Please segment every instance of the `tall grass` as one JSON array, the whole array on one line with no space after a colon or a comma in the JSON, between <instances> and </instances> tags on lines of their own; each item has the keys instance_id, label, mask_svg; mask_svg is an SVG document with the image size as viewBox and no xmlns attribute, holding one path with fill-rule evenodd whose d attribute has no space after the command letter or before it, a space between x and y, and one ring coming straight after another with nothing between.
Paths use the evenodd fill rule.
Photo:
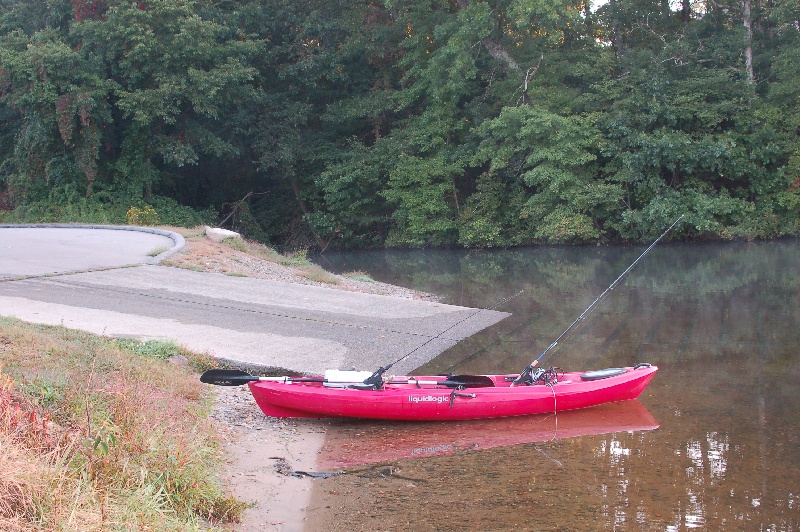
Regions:
<instances>
[{"instance_id":1,"label":"tall grass","mask_svg":"<svg viewBox=\"0 0 800 532\"><path fill-rule=\"evenodd\" d=\"M240 519L244 505L222 490L215 473L221 465L221 455L215 431L207 417L212 405L192 371L161 360L159 355L175 348L162 345L139 349L138 355L121 342L61 328L37 326L0 318L0 530L194 530Z\"/></svg>"}]
</instances>

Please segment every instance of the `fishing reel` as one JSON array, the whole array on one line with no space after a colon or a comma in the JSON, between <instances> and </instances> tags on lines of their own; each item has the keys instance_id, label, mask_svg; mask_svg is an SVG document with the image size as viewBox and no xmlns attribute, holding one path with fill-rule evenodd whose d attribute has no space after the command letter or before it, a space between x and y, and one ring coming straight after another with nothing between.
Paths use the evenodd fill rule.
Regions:
<instances>
[{"instance_id":1,"label":"fishing reel","mask_svg":"<svg viewBox=\"0 0 800 532\"><path fill-rule=\"evenodd\" d=\"M554 385L564 376L564 372L561 368L555 367L550 367L549 369L542 371L538 379L534 382L537 384L542 384L550 386Z\"/></svg>"},{"instance_id":2,"label":"fishing reel","mask_svg":"<svg viewBox=\"0 0 800 532\"><path fill-rule=\"evenodd\" d=\"M362 384L357 386L364 386L360 389L368 389L379 390L383 388L384 384L383 375L387 370L391 368L393 364L390 364L384 367L381 367L377 370L370 376L364 380Z\"/></svg>"},{"instance_id":3,"label":"fishing reel","mask_svg":"<svg viewBox=\"0 0 800 532\"><path fill-rule=\"evenodd\" d=\"M523 385L531 386L532 385L546 385L550 386L555 385L563 374L563 370L556 367L552 367L548 369L536 368L529 364L517 378L512 381L512 386Z\"/></svg>"}]
</instances>

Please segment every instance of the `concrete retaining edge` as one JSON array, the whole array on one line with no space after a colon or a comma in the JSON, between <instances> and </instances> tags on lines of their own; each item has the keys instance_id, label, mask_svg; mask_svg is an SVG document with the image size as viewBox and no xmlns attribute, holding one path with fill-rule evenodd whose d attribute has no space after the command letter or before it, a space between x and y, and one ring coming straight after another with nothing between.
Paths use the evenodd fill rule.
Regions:
<instances>
[{"instance_id":1,"label":"concrete retaining edge","mask_svg":"<svg viewBox=\"0 0 800 532\"><path fill-rule=\"evenodd\" d=\"M185 247L185 240L183 236L177 233L171 231L150 227L85 224L65 224L57 223L55 224L0 224L0 228L61 228L84 229L98 229L128 231L135 231L165 236L171 239L174 244L172 248L148 259L146 263L152 265L158 264L167 258Z\"/></svg>"}]
</instances>

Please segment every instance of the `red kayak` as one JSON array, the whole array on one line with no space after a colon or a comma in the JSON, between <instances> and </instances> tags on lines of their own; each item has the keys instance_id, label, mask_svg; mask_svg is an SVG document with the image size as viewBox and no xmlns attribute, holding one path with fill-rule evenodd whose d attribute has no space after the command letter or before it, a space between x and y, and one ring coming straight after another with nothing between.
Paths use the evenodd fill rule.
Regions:
<instances>
[{"instance_id":1,"label":"red kayak","mask_svg":"<svg viewBox=\"0 0 800 532\"><path fill-rule=\"evenodd\" d=\"M380 389L365 389L357 385L348 385L346 378L312 377L262 378L256 382L247 382L257 403L267 416L280 417L341 417L415 421L480 419L548 413L585 408L611 402L635 399L641 394L659 368L646 364L642 364L635 367L616 368L584 373L577 372L559 373L556 383L512 386L512 381L519 375L396 377L386 381ZM357 383L364 378L360 374L350 382Z\"/></svg>"}]
</instances>

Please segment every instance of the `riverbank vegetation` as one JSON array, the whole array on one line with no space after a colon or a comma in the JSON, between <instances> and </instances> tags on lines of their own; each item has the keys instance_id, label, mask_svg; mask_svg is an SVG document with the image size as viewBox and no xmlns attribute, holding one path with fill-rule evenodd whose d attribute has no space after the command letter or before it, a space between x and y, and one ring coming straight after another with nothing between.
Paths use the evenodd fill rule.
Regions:
<instances>
[{"instance_id":1,"label":"riverbank vegetation","mask_svg":"<svg viewBox=\"0 0 800 532\"><path fill-rule=\"evenodd\" d=\"M116 340L56 327L32 325L0 317L0 530L180 530L213 529L215 524L239 520L245 505L223 491L218 479L221 457L216 433L209 420L210 399L192 371L165 360L174 356L193 356L169 343Z\"/></svg>"},{"instance_id":2,"label":"riverbank vegetation","mask_svg":"<svg viewBox=\"0 0 800 532\"><path fill-rule=\"evenodd\" d=\"M797 2L612 0L598 7L576 0L555 3L526 0L337 1L73 0L7 0L0 9L0 203L1 221L67 221L126 223L126 213L151 206L160 223L185 226L214 221L281 248L464 246L478 247L650 240L682 213L686 220L673 234L678 238L764 238L800 234L800 9Z\"/></svg>"}]
</instances>

